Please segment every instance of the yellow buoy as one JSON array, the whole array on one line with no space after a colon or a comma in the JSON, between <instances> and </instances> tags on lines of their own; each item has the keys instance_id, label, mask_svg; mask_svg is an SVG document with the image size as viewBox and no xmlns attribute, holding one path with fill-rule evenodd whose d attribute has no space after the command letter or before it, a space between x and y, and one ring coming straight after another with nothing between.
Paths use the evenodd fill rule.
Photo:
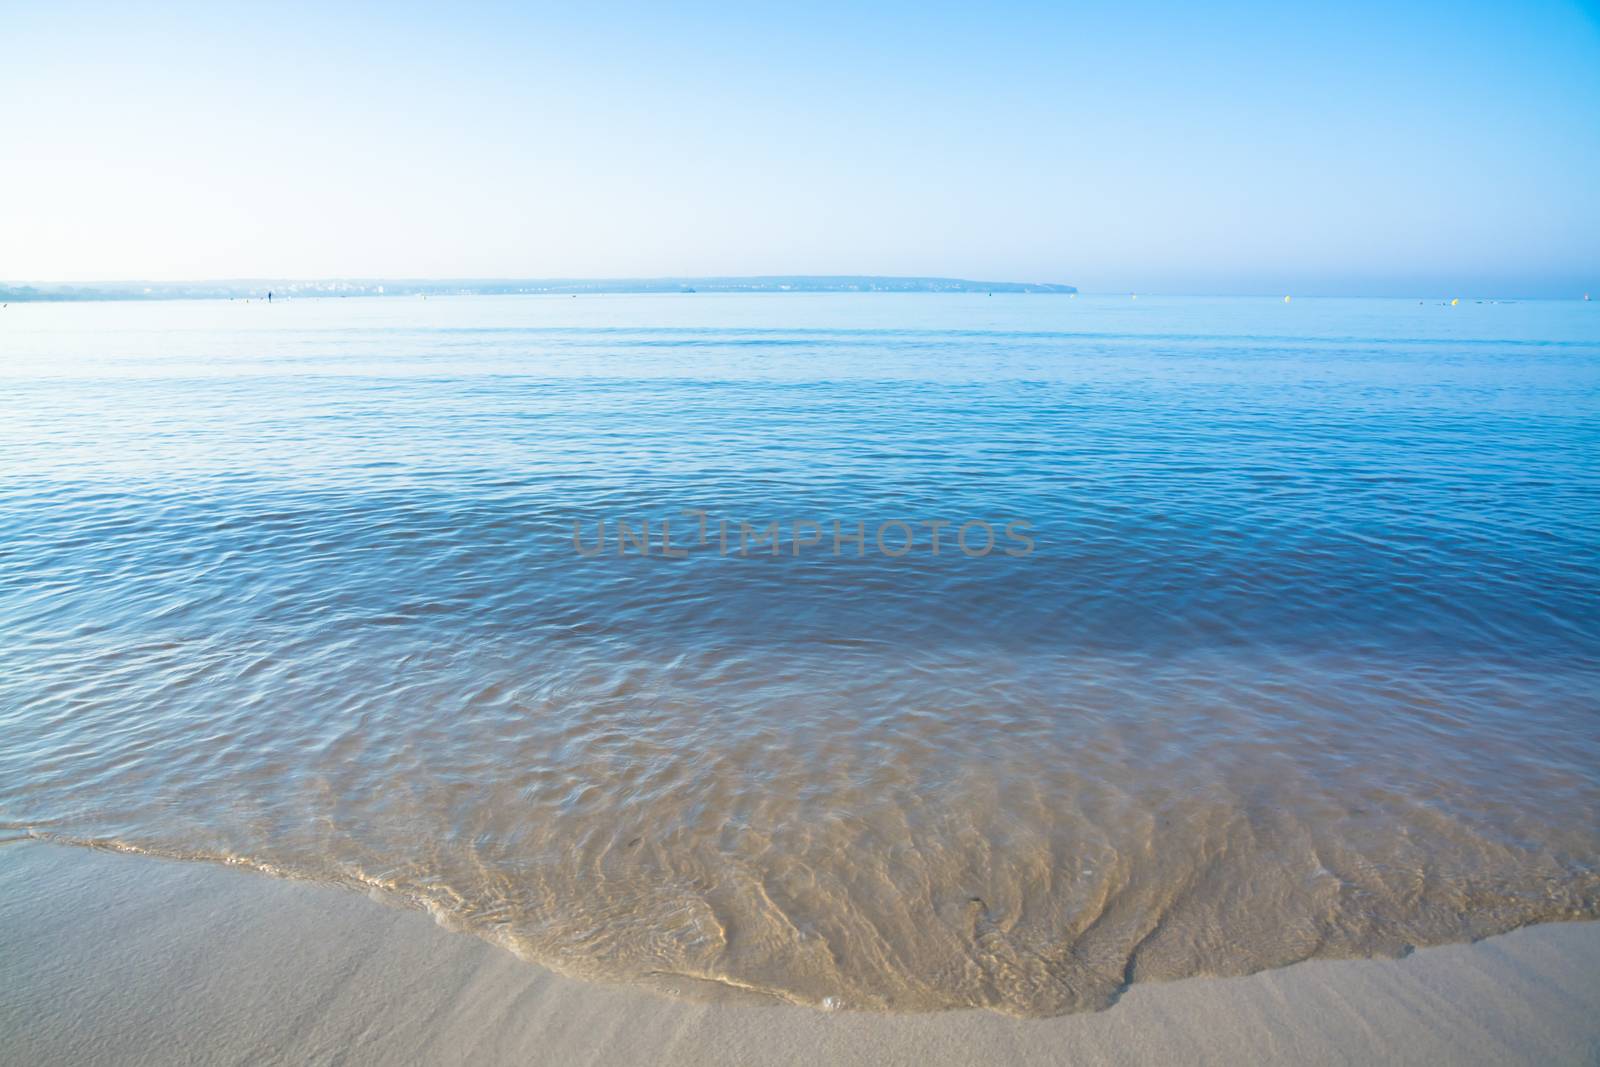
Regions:
<instances>
[{"instance_id":1,"label":"yellow buoy","mask_svg":"<svg viewBox=\"0 0 1600 1067\"><path fill-rule=\"evenodd\" d=\"M1285 295L1283 299L1283 303L1291 303L1291 298L1289 295Z\"/></svg>"},{"instance_id":2,"label":"yellow buoy","mask_svg":"<svg viewBox=\"0 0 1600 1067\"><path fill-rule=\"evenodd\" d=\"M1453 298L1450 303L1450 306L1455 306L1459 305L1459 298Z\"/></svg>"}]
</instances>

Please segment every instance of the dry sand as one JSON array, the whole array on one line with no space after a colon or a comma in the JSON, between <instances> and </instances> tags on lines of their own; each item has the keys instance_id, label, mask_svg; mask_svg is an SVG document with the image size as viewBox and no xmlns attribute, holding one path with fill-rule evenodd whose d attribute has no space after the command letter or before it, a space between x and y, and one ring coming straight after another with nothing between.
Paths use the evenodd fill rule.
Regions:
<instances>
[{"instance_id":1,"label":"dry sand","mask_svg":"<svg viewBox=\"0 0 1600 1067\"><path fill-rule=\"evenodd\" d=\"M424 914L386 907L347 891L211 866L21 842L0 847L0 1062L31 1065L117 1063L474 1063L897 1064L992 1063L1593 1063L1600 1059L1600 922L1533 927L1478 943L1424 950L1401 960L1316 961L1248 977L1135 985L1107 1012L1021 1021L981 1011L923 1015L830 1014L784 1005L688 1002L638 989L579 983L519 960L495 946L441 928Z\"/></svg>"}]
</instances>

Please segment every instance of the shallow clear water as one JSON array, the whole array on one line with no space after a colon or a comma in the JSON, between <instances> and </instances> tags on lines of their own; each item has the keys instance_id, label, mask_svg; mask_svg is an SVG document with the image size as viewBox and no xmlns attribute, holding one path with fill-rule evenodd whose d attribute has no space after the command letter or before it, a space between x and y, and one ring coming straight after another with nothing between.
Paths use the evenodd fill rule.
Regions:
<instances>
[{"instance_id":1,"label":"shallow clear water","mask_svg":"<svg viewBox=\"0 0 1600 1067\"><path fill-rule=\"evenodd\" d=\"M0 321L0 830L199 858L383 889L567 973L761 991L805 1003L905 1009L981 1006L1030 1015L1104 1006L1130 980L1246 971L1314 956L1382 953L1600 910L1600 305L1406 302L695 294L691 295L9 306ZM780 552L739 550L739 523L780 523ZM618 553L617 520L653 523L649 557ZM995 548L968 556L954 538L973 519L992 523ZM912 550L887 556L874 535L894 520L910 526ZM662 521L686 556L660 558ZM936 557L927 520L947 520Z\"/></svg>"}]
</instances>

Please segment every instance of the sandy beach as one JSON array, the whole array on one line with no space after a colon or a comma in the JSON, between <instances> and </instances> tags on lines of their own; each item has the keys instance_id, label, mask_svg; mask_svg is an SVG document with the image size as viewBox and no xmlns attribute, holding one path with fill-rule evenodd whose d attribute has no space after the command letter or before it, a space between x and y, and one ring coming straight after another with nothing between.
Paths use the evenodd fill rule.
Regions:
<instances>
[{"instance_id":1,"label":"sandy beach","mask_svg":"<svg viewBox=\"0 0 1600 1067\"><path fill-rule=\"evenodd\" d=\"M1315 961L1241 978L1135 984L1109 1010L1035 1021L971 1011L924 1014L828 1013L784 1005L709 1003L564 978L474 937L445 930L423 913L383 905L346 890L222 868L23 841L0 847L0 1028L8 1062L21 1064L350 1063L768 1064L773 1063L951 1064L981 1062L1077 1063L1591 1063L1600 1049L1600 922L1545 924L1475 943L1422 950L1402 959Z\"/></svg>"},{"instance_id":2,"label":"sandy beach","mask_svg":"<svg viewBox=\"0 0 1600 1067\"><path fill-rule=\"evenodd\" d=\"M1461 5L1044 4L618 5L118 4L9 4L0 45L0 548L0 1067L295 1065L1423 1065L1600 1065L1600 142L1600 0Z\"/></svg>"}]
</instances>

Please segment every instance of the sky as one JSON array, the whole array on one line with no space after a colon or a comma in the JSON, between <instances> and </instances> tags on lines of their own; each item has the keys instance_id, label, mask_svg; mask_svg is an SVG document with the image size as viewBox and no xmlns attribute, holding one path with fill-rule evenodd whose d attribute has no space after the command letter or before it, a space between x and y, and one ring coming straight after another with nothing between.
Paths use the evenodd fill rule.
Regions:
<instances>
[{"instance_id":1,"label":"sky","mask_svg":"<svg viewBox=\"0 0 1600 1067\"><path fill-rule=\"evenodd\" d=\"M126 4L0 0L0 279L16 282L130 279L603 277L856 273L1060 282L1097 292L1531 296L1600 295L1600 2L1404 4L761 4Z\"/></svg>"}]
</instances>

